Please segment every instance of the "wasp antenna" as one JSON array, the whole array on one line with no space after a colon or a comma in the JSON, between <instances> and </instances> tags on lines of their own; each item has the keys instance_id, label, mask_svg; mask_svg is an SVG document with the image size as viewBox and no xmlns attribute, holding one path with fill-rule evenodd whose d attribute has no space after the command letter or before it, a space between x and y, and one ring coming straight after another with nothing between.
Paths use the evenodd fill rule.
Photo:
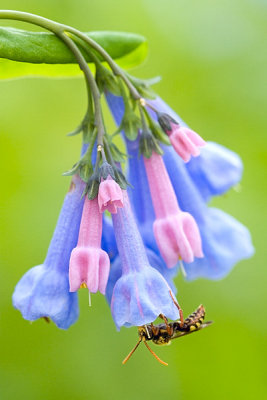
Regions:
<instances>
[{"instance_id":1,"label":"wasp antenna","mask_svg":"<svg viewBox=\"0 0 267 400\"><path fill-rule=\"evenodd\" d=\"M129 359L135 351L141 342L142 339L140 338L135 346L128 355L122 362L122 364L125 364Z\"/></svg>"},{"instance_id":2,"label":"wasp antenna","mask_svg":"<svg viewBox=\"0 0 267 400\"><path fill-rule=\"evenodd\" d=\"M157 360L158 361L162 364L168 366L168 363L165 362L160 359L149 346L145 340L144 343L148 349L151 353Z\"/></svg>"}]
</instances>

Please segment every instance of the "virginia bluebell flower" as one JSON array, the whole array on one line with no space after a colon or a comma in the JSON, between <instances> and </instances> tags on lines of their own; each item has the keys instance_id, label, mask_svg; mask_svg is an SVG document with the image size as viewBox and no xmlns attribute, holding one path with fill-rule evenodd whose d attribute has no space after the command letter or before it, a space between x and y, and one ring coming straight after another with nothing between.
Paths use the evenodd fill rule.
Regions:
<instances>
[{"instance_id":1,"label":"virginia bluebell flower","mask_svg":"<svg viewBox=\"0 0 267 400\"><path fill-rule=\"evenodd\" d=\"M16 287L13 296L13 303L14 307L21 311L24 318L31 321L44 317L50 318L59 328L66 329L70 327L77 319L79 314L77 293L69 293L69 280L68 276L70 255L72 250L77 243L79 229L84 200L80 199L85 185L78 176L74 176L69 191L66 196L63 205L52 240L50 244L46 258L43 264L32 268L21 278Z\"/></svg>"},{"instance_id":2,"label":"virginia bluebell flower","mask_svg":"<svg viewBox=\"0 0 267 400\"><path fill-rule=\"evenodd\" d=\"M124 192L124 207L118 210L118 213L112 215L115 235L122 266L122 275L117 281L114 287L111 302L111 310L116 325L118 329L122 326L140 326L155 320L161 313L167 317L172 319L176 319L180 316L178 310L174 304L170 294L171 289L161 274L155 269L150 266L146 255L144 246L133 215L131 209L127 194Z\"/></svg>"},{"instance_id":3,"label":"virginia bluebell flower","mask_svg":"<svg viewBox=\"0 0 267 400\"><path fill-rule=\"evenodd\" d=\"M198 225L201 235L204 258L200 259L196 259L191 263L184 263L188 281L194 279L201 277L212 279L218 279L224 277L236 263L243 259L251 257L254 251L251 241L251 237L248 229L235 219L224 212L214 208L207 207L202 197L196 188L183 162L182 162L171 147L164 146L164 160L176 194L179 195L179 202L182 210L189 212L195 219Z\"/></svg>"}]
</instances>

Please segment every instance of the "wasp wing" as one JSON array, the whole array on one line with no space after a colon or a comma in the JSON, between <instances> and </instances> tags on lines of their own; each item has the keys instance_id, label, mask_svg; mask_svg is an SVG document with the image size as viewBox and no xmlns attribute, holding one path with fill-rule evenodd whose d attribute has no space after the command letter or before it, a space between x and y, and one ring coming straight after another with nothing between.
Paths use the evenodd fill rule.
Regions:
<instances>
[{"instance_id":1,"label":"wasp wing","mask_svg":"<svg viewBox=\"0 0 267 400\"><path fill-rule=\"evenodd\" d=\"M179 338L186 335L196 332L211 325L214 322L212 321L208 321L204 323L203 323L197 328L193 329L195 330L185 331L178 331L177 329L176 333L175 331L171 339Z\"/></svg>"}]
</instances>

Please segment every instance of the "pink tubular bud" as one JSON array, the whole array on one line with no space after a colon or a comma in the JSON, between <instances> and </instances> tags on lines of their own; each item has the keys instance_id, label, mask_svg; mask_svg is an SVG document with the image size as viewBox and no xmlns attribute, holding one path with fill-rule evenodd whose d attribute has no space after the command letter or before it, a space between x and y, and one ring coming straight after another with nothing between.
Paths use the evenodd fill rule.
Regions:
<instances>
[{"instance_id":1,"label":"pink tubular bud","mask_svg":"<svg viewBox=\"0 0 267 400\"><path fill-rule=\"evenodd\" d=\"M181 125L171 124L172 130L167 132L172 145L179 156L186 162L190 161L191 156L197 157L200 153L199 147L202 147L206 145L206 142L195 132L188 128L180 126Z\"/></svg>"},{"instance_id":2,"label":"pink tubular bud","mask_svg":"<svg viewBox=\"0 0 267 400\"><path fill-rule=\"evenodd\" d=\"M114 181L110 175L109 175L107 179L106 180L102 180L99 187L98 198L98 203L100 212L102 213L106 210L107 210L111 213L117 213L117 208L122 208L123 206L123 194L122 190L118 184Z\"/></svg>"}]
</instances>

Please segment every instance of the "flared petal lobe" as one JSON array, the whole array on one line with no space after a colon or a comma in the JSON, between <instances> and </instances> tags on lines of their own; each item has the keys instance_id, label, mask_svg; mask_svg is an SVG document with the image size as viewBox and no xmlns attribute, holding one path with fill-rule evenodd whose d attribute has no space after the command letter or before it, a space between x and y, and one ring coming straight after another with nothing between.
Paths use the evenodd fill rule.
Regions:
<instances>
[{"instance_id":1,"label":"flared petal lobe","mask_svg":"<svg viewBox=\"0 0 267 400\"><path fill-rule=\"evenodd\" d=\"M15 308L19 309L25 319L32 321L42 317L49 317L59 328L66 329L75 322L79 314L77 294L69 292L69 287L68 272L70 255L72 250L77 243L80 223L83 205L83 201L81 198L85 185L78 176L74 176L68 193L65 198L64 203L57 224L44 264L35 267L29 270L21 279L18 283L13 294L13 304Z\"/></svg>"},{"instance_id":2,"label":"flared petal lobe","mask_svg":"<svg viewBox=\"0 0 267 400\"><path fill-rule=\"evenodd\" d=\"M209 208L204 223L200 224L200 229L205 257L202 259L195 259L193 263L184 265L187 280L193 280L202 277L215 280L224 278L239 261L245 259L250 258L254 253L250 232L247 228L233 217L218 209L214 208Z\"/></svg>"},{"instance_id":3,"label":"flared petal lobe","mask_svg":"<svg viewBox=\"0 0 267 400\"><path fill-rule=\"evenodd\" d=\"M111 303L111 310L117 328L124 326L140 326L152 322L161 314L168 316L168 318L173 319L179 318L179 314L178 310L174 304L170 294L170 288L167 283L157 270L151 267L147 266L141 271L137 271L125 274L116 282L113 292Z\"/></svg>"},{"instance_id":4,"label":"flared petal lobe","mask_svg":"<svg viewBox=\"0 0 267 400\"><path fill-rule=\"evenodd\" d=\"M68 329L77 319L79 314L77 294L69 293L69 285L67 273L64 275L56 269L50 268L45 265L41 265L32 268L23 276L16 287L13 297L13 303L14 307L20 310L24 319L31 321L44 317L51 318L54 323L61 329Z\"/></svg>"},{"instance_id":5,"label":"flared petal lobe","mask_svg":"<svg viewBox=\"0 0 267 400\"><path fill-rule=\"evenodd\" d=\"M197 187L205 201L209 201L212 196L221 195L229 190L233 186L237 184L241 180L243 171L243 166L241 158L234 152L216 143L208 142L206 146L202 150L198 158L193 158L188 162L186 166L192 180L197 183Z\"/></svg>"}]
</instances>

